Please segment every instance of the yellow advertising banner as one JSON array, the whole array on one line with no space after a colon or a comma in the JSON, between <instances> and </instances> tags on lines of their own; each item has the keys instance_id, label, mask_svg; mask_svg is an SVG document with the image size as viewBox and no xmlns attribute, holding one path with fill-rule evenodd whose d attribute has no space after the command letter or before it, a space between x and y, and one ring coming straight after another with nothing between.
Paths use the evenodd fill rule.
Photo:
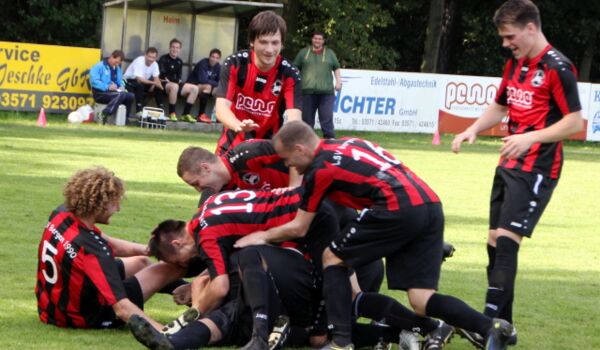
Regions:
<instances>
[{"instance_id":1,"label":"yellow advertising banner","mask_svg":"<svg viewBox=\"0 0 600 350\"><path fill-rule=\"evenodd\" d=\"M85 104L93 104L89 79L89 72L91 67L101 59L100 49L83 48L10 42L0 42L0 109L5 110L28 111L36 111L43 107L48 112L65 112L74 110Z\"/></svg>"}]
</instances>

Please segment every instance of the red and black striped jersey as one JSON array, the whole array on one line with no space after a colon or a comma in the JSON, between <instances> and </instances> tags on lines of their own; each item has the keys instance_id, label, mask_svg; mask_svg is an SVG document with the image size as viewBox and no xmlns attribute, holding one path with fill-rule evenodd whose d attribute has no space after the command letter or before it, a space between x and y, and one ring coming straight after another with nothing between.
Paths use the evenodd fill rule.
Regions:
<instances>
[{"instance_id":1,"label":"red and black striped jersey","mask_svg":"<svg viewBox=\"0 0 600 350\"><path fill-rule=\"evenodd\" d=\"M570 60L549 44L538 56L532 59L524 58L518 60L514 58L509 59L506 64L502 80L496 98L496 102L508 107L508 130L510 134L520 134L549 127L560 120L563 116L581 110L577 84L577 70ZM553 142L549 143L536 143L524 154L517 159L500 158L499 165L506 168L522 170L522 171L539 173L556 179L560 176L563 160L562 142Z\"/></svg>"},{"instance_id":2,"label":"red and black striped jersey","mask_svg":"<svg viewBox=\"0 0 600 350\"><path fill-rule=\"evenodd\" d=\"M127 295L111 247L97 227L89 228L62 205L52 212L43 234L38 250L38 258L37 281L35 291L37 297L39 318L43 322L62 327L87 328L100 326L101 308L113 305Z\"/></svg>"},{"instance_id":3,"label":"red and black striped jersey","mask_svg":"<svg viewBox=\"0 0 600 350\"><path fill-rule=\"evenodd\" d=\"M284 224L294 219L301 200L300 189L296 189L279 194L268 191L256 191L244 190L223 192L212 196L206 201L188 224L188 231L194 238L200 255L208 267L211 277L227 274L230 254L235 250L233 245L241 237L260 230L264 230ZM282 246L295 246L288 244L282 244Z\"/></svg>"},{"instance_id":4,"label":"red and black striped jersey","mask_svg":"<svg viewBox=\"0 0 600 350\"><path fill-rule=\"evenodd\" d=\"M264 190L267 191L276 188L289 187L289 169L285 165L282 159L276 152L270 140L249 140L241 143L228 151L222 158L223 162L227 168L231 176L231 181L224 188L225 190L244 189Z\"/></svg>"},{"instance_id":5,"label":"red and black striped jersey","mask_svg":"<svg viewBox=\"0 0 600 350\"><path fill-rule=\"evenodd\" d=\"M390 153L381 147L369 141L356 138L345 138L334 140L322 140L315 151L315 157L312 163L304 174L304 194L300 208L309 212L316 212L326 195L333 201L345 206L356 209L373 208L393 211L408 207L421 205L425 203L432 203L441 201L435 193L428 185Z\"/></svg>"},{"instance_id":6,"label":"red and black striped jersey","mask_svg":"<svg viewBox=\"0 0 600 350\"><path fill-rule=\"evenodd\" d=\"M273 68L265 72L259 70L253 61L253 50L242 50L226 58L222 67L219 84L214 95L231 101L231 110L239 120L251 119L261 127L253 131L244 133L237 133L224 127L223 133L218 141L216 155L222 155L229 149L247 139L270 139L279 129L283 122L283 112L288 109L301 109L301 95L300 74L298 70L291 62L279 55Z\"/></svg>"}]
</instances>

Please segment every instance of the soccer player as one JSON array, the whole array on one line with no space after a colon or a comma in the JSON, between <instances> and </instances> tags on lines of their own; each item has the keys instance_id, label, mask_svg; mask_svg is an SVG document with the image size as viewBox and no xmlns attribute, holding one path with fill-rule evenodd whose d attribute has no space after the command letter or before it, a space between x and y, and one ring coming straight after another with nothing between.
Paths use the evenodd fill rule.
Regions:
<instances>
[{"instance_id":1,"label":"soccer player","mask_svg":"<svg viewBox=\"0 0 600 350\"><path fill-rule=\"evenodd\" d=\"M242 190L231 192L224 192L210 197L194 217L187 227L181 227L176 234L156 241L150 245L152 251L158 251L157 257L164 261L183 266L194 256L199 255L208 267L210 280L200 292L195 292L195 282L192 283L192 308L199 310L199 314L205 314L218 308L230 293L230 258L237 250L232 245L238 238L259 228L267 228L292 220L295 214L301 198L299 190L287 191L280 194ZM252 247L256 249L237 251L241 279L244 287L245 300L252 309L253 319L253 335L248 347L267 345L268 325L274 318L269 317L268 305L263 302L272 299L264 295L268 281L267 276L263 270L261 261L265 262L274 279L278 293L293 324L304 327L311 326L312 311L311 303L315 298L320 299L312 273L314 269L305 258L305 253L312 257L316 257L313 262L317 269L321 270L320 257L323 250L338 232L336 218L332 211L325 207L320 212L310 230L311 245L291 242L281 245L287 249L270 246ZM158 244L160 248L152 248Z\"/></svg>"},{"instance_id":2,"label":"soccer player","mask_svg":"<svg viewBox=\"0 0 600 350\"><path fill-rule=\"evenodd\" d=\"M152 264L147 257L147 246L111 237L102 232L96 224L109 224L111 216L118 211L125 189L122 181L107 169L99 167L80 171L73 175L66 185L64 191L65 202L51 213L39 245L36 291L39 317L42 322L62 327L85 328L108 328L120 326L135 314L145 319L156 329L162 329L161 325L144 314L142 310L144 301L164 286L183 275L182 270L176 266L164 263ZM115 256L124 257L116 261Z\"/></svg>"},{"instance_id":3,"label":"soccer player","mask_svg":"<svg viewBox=\"0 0 600 350\"><path fill-rule=\"evenodd\" d=\"M508 135L502 139L504 143L500 150L500 159L495 171L490 202L490 214L487 247L489 262L487 269L488 285L485 308L485 314L491 317L500 317L512 322L512 308L517 267L517 255L523 237L530 237L552 195L560 176L563 160L562 140L582 129L583 123L576 79L576 69L569 59L549 44L542 31L539 9L530 0L508 0L496 11L493 21L502 40L502 46L511 51L513 56L506 63L502 80L494 102L483 113L479 119L453 140L452 151L459 153L462 142L474 143L478 134L501 122L502 118L508 114Z\"/></svg>"},{"instance_id":4,"label":"soccer player","mask_svg":"<svg viewBox=\"0 0 600 350\"><path fill-rule=\"evenodd\" d=\"M160 75L159 75L164 91L168 97L168 115L170 120L175 122L177 121L176 108L177 98L179 94L187 98L182 115L180 119L186 122L194 123L197 121L190 114L192 106L198 95L198 87L193 84L182 83L182 75L183 61L178 57L181 50L182 44L178 39L174 38L169 42L169 52L159 58L158 63Z\"/></svg>"},{"instance_id":5,"label":"soccer player","mask_svg":"<svg viewBox=\"0 0 600 350\"><path fill-rule=\"evenodd\" d=\"M220 81L216 91L216 117L224 126L223 133L218 141L216 155L223 155L228 150L247 139L269 139L283 124L285 114L288 120L301 120L301 91L299 70L292 63L280 55L286 32L286 22L273 11L263 11L256 15L249 24L248 37L251 49L237 52L226 58L221 71Z\"/></svg>"},{"instance_id":6,"label":"soccer player","mask_svg":"<svg viewBox=\"0 0 600 350\"><path fill-rule=\"evenodd\" d=\"M406 290L414 313L393 299L376 293L365 293L355 298L355 307L360 315L375 319L385 319L388 324L401 329L419 328L422 333L427 333L424 349L439 349L452 337L452 328L444 323L423 317L429 316L441 319L452 325L487 335L488 341L494 349L506 347L506 340L513 330L512 326L504 320L494 320L476 311L459 299L436 292L442 260L444 217L440 200L433 190L413 172L383 148L366 140L351 138L336 140L320 140L311 127L302 122L293 121L285 124L273 139L275 149L288 166L295 166L304 177L304 191L300 208L293 221L283 225L242 237L234 245L238 247L303 237L325 197L346 206L362 210L357 220L348 225L323 253L324 277L323 292L327 307L327 316L333 340L326 349L352 349L351 336L352 295L348 280L348 266L359 266L385 256L388 288Z\"/></svg>"}]
</instances>

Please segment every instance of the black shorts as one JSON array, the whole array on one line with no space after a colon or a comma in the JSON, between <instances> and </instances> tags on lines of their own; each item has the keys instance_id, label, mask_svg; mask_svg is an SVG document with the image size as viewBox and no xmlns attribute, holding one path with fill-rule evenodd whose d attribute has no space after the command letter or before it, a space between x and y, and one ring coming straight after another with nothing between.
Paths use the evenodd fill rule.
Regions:
<instances>
[{"instance_id":1,"label":"black shorts","mask_svg":"<svg viewBox=\"0 0 600 350\"><path fill-rule=\"evenodd\" d=\"M138 280L133 276L125 279L125 270L123 261L117 258L115 261L120 276L123 280L125 291L127 298L141 309L143 310L144 306L144 299L142 290ZM112 306L103 306L99 312L99 316L92 328L114 328L119 327L125 324L122 320L117 317L113 310Z\"/></svg>"},{"instance_id":2,"label":"black shorts","mask_svg":"<svg viewBox=\"0 0 600 350\"><path fill-rule=\"evenodd\" d=\"M437 289L440 275L440 270L443 254L443 239L444 217L441 203L432 203L419 206L405 208L398 211L375 210L365 209L356 220L348 225L330 245L332 252L350 266L361 266L386 256L386 272L388 288L404 290L412 288Z\"/></svg>"},{"instance_id":3,"label":"black shorts","mask_svg":"<svg viewBox=\"0 0 600 350\"><path fill-rule=\"evenodd\" d=\"M557 184L558 180L547 177L540 174L530 173L512 169L508 169L497 166L493 182L490 203L490 215L489 228L492 229L502 228L522 236L531 237L534 229L551 198L553 191Z\"/></svg>"},{"instance_id":4,"label":"black shorts","mask_svg":"<svg viewBox=\"0 0 600 350\"><path fill-rule=\"evenodd\" d=\"M250 339L252 332L253 321L251 309L245 305L240 297L236 297L224 304L219 308L210 312L204 317L213 321L222 333L223 338L212 346L241 346L247 343Z\"/></svg>"},{"instance_id":5,"label":"black shorts","mask_svg":"<svg viewBox=\"0 0 600 350\"><path fill-rule=\"evenodd\" d=\"M313 274L313 268L309 261L304 258L303 254L298 251L293 249L277 247L268 245L260 245L244 248L245 249L254 249L259 253L266 263L268 267L268 271L275 284L280 301L286 313L290 318L292 324L303 327L307 327L310 325L312 318L311 306L313 301L312 296L314 295L315 281ZM272 306L270 309L277 309L276 303L270 302Z\"/></svg>"}]
</instances>

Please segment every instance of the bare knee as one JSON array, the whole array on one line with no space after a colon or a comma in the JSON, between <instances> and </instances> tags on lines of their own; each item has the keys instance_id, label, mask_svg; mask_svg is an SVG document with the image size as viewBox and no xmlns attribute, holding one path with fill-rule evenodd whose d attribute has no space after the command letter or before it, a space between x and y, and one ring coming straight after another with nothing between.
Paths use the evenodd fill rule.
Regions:
<instances>
[{"instance_id":1,"label":"bare knee","mask_svg":"<svg viewBox=\"0 0 600 350\"><path fill-rule=\"evenodd\" d=\"M328 246L323 252L322 259L323 266L324 268L329 266L336 265L340 265L344 262L332 252Z\"/></svg>"},{"instance_id":2,"label":"bare knee","mask_svg":"<svg viewBox=\"0 0 600 350\"><path fill-rule=\"evenodd\" d=\"M427 316L426 311L426 307L428 302L430 298L435 292L435 290L429 289L408 289L408 298L409 302L415 313L422 317Z\"/></svg>"},{"instance_id":3,"label":"bare knee","mask_svg":"<svg viewBox=\"0 0 600 350\"><path fill-rule=\"evenodd\" d=\"M122 259L124 265L125 273L125 277L130 277L136 274L136 273L149 266L153 263L148 257L144 256L136 256L134 257L130 257Z\"/></svg>"}]
</instances>

